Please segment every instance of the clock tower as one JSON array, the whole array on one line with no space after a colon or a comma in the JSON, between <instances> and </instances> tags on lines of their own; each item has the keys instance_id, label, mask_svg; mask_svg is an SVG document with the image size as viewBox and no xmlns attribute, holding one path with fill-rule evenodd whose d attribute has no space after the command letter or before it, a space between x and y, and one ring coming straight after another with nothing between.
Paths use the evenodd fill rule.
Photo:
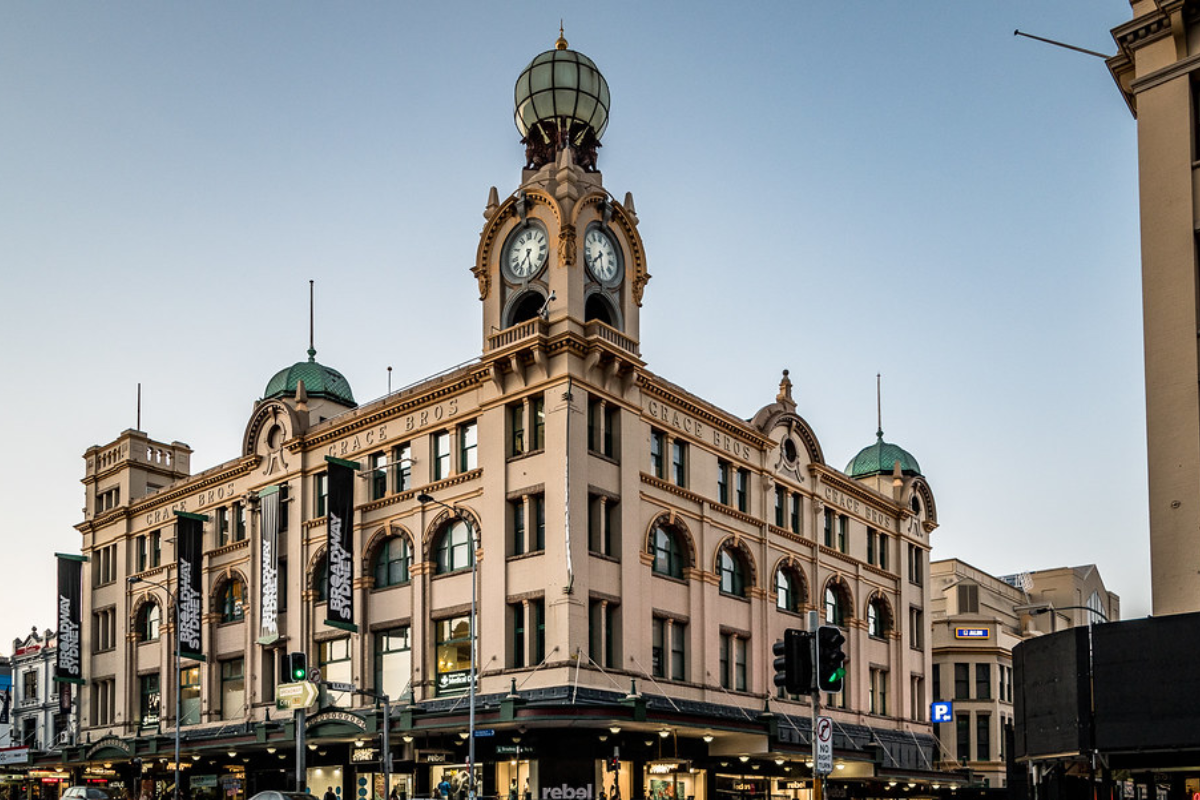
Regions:
<instances>
[{"instance_id":1,"label":"clock tower","mask_svg":"<svg viewBox=\"0 0 1200 800\"><path fill-rule=\"evenodd\" d=\"M606 81L590 58L571 49L561 34L554 48L535 57L521 73L515 88L515 121L527 151L520 187L502 202L494 186L490 193L474 270L483 304L484 351L490 355L531 337L554 341L569 337L578 342L598 338L616 346L616 354L638 357L639 311L644 286L649 277L631 194L619 202L605 189L596 158L608 120L610 97ZM510 366L520 372L530 355L510 360Z\"/></svg>"}]
</instances>

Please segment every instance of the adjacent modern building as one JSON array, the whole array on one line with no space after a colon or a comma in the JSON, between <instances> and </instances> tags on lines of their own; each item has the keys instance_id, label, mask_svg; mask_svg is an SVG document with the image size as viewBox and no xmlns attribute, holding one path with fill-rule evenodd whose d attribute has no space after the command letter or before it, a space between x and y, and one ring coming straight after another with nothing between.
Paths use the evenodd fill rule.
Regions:
<instances>
[{"instance_id":1,"label":"adjacent modern building","mask_svg":"<svg viewBox=\"0 0 1200 800\"><path fill-rule=\"evenodd\" d=\"M930 563L932 630L932 699L942 705L935 708L934 726L944 763L957 766L993 788L1006 786L1006 730L1013 721L1014 687L1013 648L1024 639L1069 628L1119 620L1119 597L1106 589L1095 565L1045 570L995 577L955 558Z\"/></svg>"},{"instance_id":2,"label":"adjacent modern building","mask_svg":"<svg viewBox=\"0 0 1200 800\"><path fill-rule=\"evenodd\" d=\"M834 797L927 796L956 780L942 773L927 711L931 675L929 553L938 513L931 487L912 454L878 436L841 469L831 464L794 398L788 373L764 378L762 408L726 411L652 371L641 358L640 321L651 267L631 193L618 200L597 169L597 148L608 122L609 88L594 63L561 40L519 74L515 115L528 155L517 188L503 197L492 188L463 308L481 307L479 359L374 401L359 404L345 375L309 355L270 377L244 423L243 448L215 467L192 474L189 446L131 429L84 453L85 516L78 526L84 556L82 739L57 760L79 780L166 792L179 770L193 799L242 797L300 779L311 791L427 797L444 778L461 790L472 745L482 794L530 797L807 798L811 789L812 706L808 697L782 696L773 683L771 645L813 612L845 632L850 660L844 691L821 697L821 711L833 718ZM201 660L176 655L178 512L203 517ZM354 467L350 592L330 596L330 469L349 461ZM302 653L323 679L389 697L387 717L374 697L324 687L313 707L297 716L288 707L292 678L280 675L290 653ZM350 598L353 625L326 623ZM384 785L381 745L393 751L391 786Z\"/></svg>"},{"instance_id":3,"label":"adjacent modern building","mask_svg":"<svg viewBox=\"0 0 1200 800\"><path fill-rule=\"evenodd\" d=\"M1134 0L1131 20L1112 31L1118 51L1107 63L1138 124L1138 156L1140 197L1151 570L1154 615L1200 611L1200 463L1200 287L1197 272L1197 229L1200 225L1200 184L1195 167L1200 158L1200 139L1196 131L1200 76L1200 6L1190 0Z\"/></svg>"}]
</instances>

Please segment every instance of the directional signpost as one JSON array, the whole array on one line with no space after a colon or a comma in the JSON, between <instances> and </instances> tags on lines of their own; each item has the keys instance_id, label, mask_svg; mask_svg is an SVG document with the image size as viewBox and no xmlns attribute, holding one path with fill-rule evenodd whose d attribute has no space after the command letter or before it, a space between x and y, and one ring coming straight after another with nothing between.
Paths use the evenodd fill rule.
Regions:
<instances>
[{"instance_id":1,"label":"directional signpost","mask_svg":"<svg viewBox=\"0 0 1200 800\"><path fill-rule=\"evenodd\" d=\"M281 710L296 709L306 709L316 702L319 693L317 684L304 681L302 682L278 684L276 693L277 701L277 709Z\"/></svg>"},{"instance_id":2,"label":"directional signpost","mask_svg":"<svg viewBox=\"0 0 1200 800\"><path fill-rule=\"evenodd\" d=\"M833 772L833 749L832 745L833 725L833 718L826 716L817 716L816 721L816 734L814 738L814 771L817 775L826 776Z\"/></svg>"}]
</instances>

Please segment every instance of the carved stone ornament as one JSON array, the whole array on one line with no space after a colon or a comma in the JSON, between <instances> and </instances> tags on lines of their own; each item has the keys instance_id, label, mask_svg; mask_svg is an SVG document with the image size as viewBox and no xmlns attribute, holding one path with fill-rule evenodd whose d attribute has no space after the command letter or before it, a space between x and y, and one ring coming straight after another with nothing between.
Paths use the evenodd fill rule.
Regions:
<instances>
[{"instance_id":1,"label":"carved stone ornament","mask_svg":"<svg viewBox=\"0 0 1200 800\"><path fill-rule=\"evenodd\" d=\"M572 268L575 264L576 242L576 231L573 225L566 224L562 226L559 237L559 266L566 268Z\"/></svg>"}]
</instances>

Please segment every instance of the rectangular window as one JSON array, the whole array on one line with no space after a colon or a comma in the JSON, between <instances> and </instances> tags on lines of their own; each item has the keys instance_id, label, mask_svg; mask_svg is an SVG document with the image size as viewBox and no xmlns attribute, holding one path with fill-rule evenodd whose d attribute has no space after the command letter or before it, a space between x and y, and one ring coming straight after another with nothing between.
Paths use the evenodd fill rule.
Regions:
<instances>
[{"instance_id":1,"label":"rectangular window","mask_svg":"<svg viewBox=\"0 0 1200 800\"><path fill-rule=\"evenodd\" d=\"M241 719L245 714L245 691L244 658L238 658L220 662L221 670L221 718L225 720Z\"/></svg>"},{"instance_id":2,"label":"rectangular window","mask_svg":"<svg viewBox=\"0 0 1200 800\"><path fill-rule=\"evenodd\" d=\"M734 643L734 687L736 691L747 691L747 640L739 636Z\"/></svg>"},{"instance_id":3,"label":"rectangular window","mask_svg":"<svg viewBox=\"0 0 1200 800\"><path fill-rule=\"evenodd\" d=\"M869 713L883 716L887 716L887 691L888 671L873 667L870 671L870 684Z\"/></svg>"},{"instance_id":4,"label":"rectangular window","mask_svg":"<svg viewBox=\"0 0 1200 800\"><path fill-rule=\"evenodd\" d=\"M718 460L718 502L724 505L730 505L730 482L732 467L729 462L722 460Z\"/></svg>"},{"instance_id":5,"label":"rectangular window","mask_svg":"<svg viewBox=\"0 0 1200 800\"><path fill-rule=\"evenodd\" d=\"M276 586L276 593L277 611L281 613L287 611L287 599L288 595L287 588L287 563L286 559L280 559L277 563Z\"/></svg>"},{"instance_id":6,"label":"rectangular window","mask_svg":"<svg viewBox=\"0 0 1200 800\"><path fill-rule=\"evenodd\" d=\"M867 560L868 564L875 565L876 553L877 544L876 539L877 533L874 528L868 527L866 531Z\"/></svg>"},{"instance_id":7,"label":"rectangular window","mask_svg":"<svg viewBox=\"0 0 1200 800\"><path fill-rule=\"evenodd\" d=\"M614 668L617 664L617 646L619 633L616 626L617 615L617 606L613 603L603 600L592 600L589 604L589 652L592 660L606 668Z\"/></svg>"},{"instance_id":8,"label":"rectangular window","mask_svg":"<svg viewBox=\"0 0 1200 800\"><path fill-rule=\"evenodd\" d=\"M352 683L351 641L350 636L318 642L318 665L321 671L322 680L334 682ZM329 704L349 707L352 697L349 693L330 691L322 687L323 698L321 702L322 706Z\"/></svg>"},{"instance_id":9,"label":"rectangular window","mask_svg":"<svg viewBox=\"0 0 1200 800\"><path fill-rule=\"evenodd\" d=\"M614 443L617 430L619 409L599 398L592 398L589 403L588 414L588 439L590 451L610 458L615 456Z\"/></svg>"},{"instance_id":10,"label":"rectangular window","mask_svg":"<svg viewBox=\"0 0 1200 800\"><path fill-rule=\"evenodd\" d=\"M991 714L977 713L975 717L976 721L976 756L979 761L991 761L990 726Z\"/></svg>"},{"instance_id":11,"label":"rectangular window","mask_svg":"<svg viewBox=\"0 0 1200 800\"><path fill-rule=\"evenodd\" d=\"M932 675L931 679L932 687L932 699L935 701L942 701L940 673L940 664L934 663L932 666Z\"/></svg>"},{"instance_id":12,"label":"rectangular window","mask_svg":"<svg viewBox=\"0 0 1200 800\"><path fill-rule=\"evenodd\" d=\"M784 527L786 515L787 493L786 489L781 486L776 486L775 491L775 503L774 507L775 515L775 525L780 528Z\"/></svg>"},{"instance_id":13,"label":"rectangular window","mask_svg":"<svg viewBox=\"0 0 1200 800\"><path fill-rule=\"evenodd\" d=\"M91 687L91 703L92 717L95 724L100 725L108 725L113 723L115 718L115 680L93 680Z\"/></svg>"},{"instance_id":14,"label":"rectangular window","mask_svg":"<svg viewBox=\"0 0 1200 800\"><path fill-rule=\"evenodd\" d=\"M685 647L685 640L686 626L676 620L671 627L672 634L671 651L671 679L681 681L686 680Z\"/></svg>"},{"instance_id":15,"label":"rectangular window","mask_svg":"<svg viewBox=\"0 0 1200 800\"><path fill-rule=\"evenodd\" d=\"M523 555L526 551L526 534L525 503L523 499L509 501L509 511L511 519L511 526L512 534L511 538L513 555Z\"/></svg>"},{"instance_id":16,"label":"rectangular window","mask_svg":"<svg viewBox=\"0 0 1200 800\"><path fill-rule=\"evenodd\" d=\"M450 476L451 466L450 433L445 430L434 434L432 438L433 458L433 479L437 481Z\"/></svg>"},{"instance_id":17,"label":"rectangular window","mask_svg":"<svg viewBox=\"0 0 1200 800\"><path fill-rule=\"evenodd\" d=\"M832 548L833 545L834 512L827 507L824 511L824 529L823 527L824 538L823 542L825 547Z\"/></svg>"},{"instance_id":18,"label":"rectangular window","mask_svg":"<svg viewBox=\"0 0 1200 800\"><path fill-rule=\"evenodd\" d=\"M749 489L750 475L748 470L744 469L738 469L736 477L736 491L737 509L742 512L749 513Z\"/></svg>"},{"instance_id":19,"label":"rectangular window","mask_svg":"<svg viewBox=\"0 0 1200 800\"><path fill-rule=\"evenodd\" d=\"M161 540L162 536L161 531L155 531L150 534L149 549L149 566L153 568L161 565Z\"/></svg>"},{"instance_id":20,"label":"rectangular window","mask_svg":"<svg viewBox=\"0 0 1200 800\"><path fill-rule=\"evenodd\" d=\"M411 649L410 628L405 626L374 632L374 685L377 691L388 695L391 700L402 698L411 697Z\"/></svg>"},{"instance_id":21,"label":"rectangular window","mask_svg":"<svg viewBox=\"0 0 1200 800\"><path fill-rule=\"evenodd\" d=\"M282 533L288 531L291 505L290 489L288 483L283 483L279 485L279 531Z\"/></svg>"},{"instance_id":22,"label":"rectangular window","mask_svg":"<svg viewBox=\"0 0 1200 800\"><path fill-rule=\"evenodd\" d=\"M665 451L666 438L664 432L654 429L651 430L650 453L650 460L651 474L661 479L665 479Z\"/></svg>"},{"instance_id":23,"label":"rectangular window","mask_svg":"<svg viewBox=\"0 0 1200 800\"><path fill-rule=\"evenodd\" d=\"M228 507L220 507L215 510L214 521L214 525L216 537L216 543L218 547L226 545L231 541L230 534L229 511Z\"/></svg>"},{"instance_id":24,"label":"rectangular window","mask_svg":"<svg viewBox=\"0 0 1200 800\"><path fill-rule=\"evenodd\" d=\"M36 670L26 670L22 676L22 699L25 701L34 701L38 699L38 674Z\"/></svg>"},{"instance_id":25,"label":"rectangular window","mask_svg":"<svg viewBox=\"0 0 1200 800\"><path fill-rule=\"evenodd\" d=\"M589 496L588 539L589 551L607 556L614 557L618 555L616 544L616 526L619 521L618 503L604 496L593 494Z\"/></svg>"},{"instance_id":26,"label":"rectangular window","mask_svg":"<svg viewBox=\"0 0 1200 800\"><path fill-rule=\"evenodd\" d=\"M530 448L535 451L545 449L545 405L543 396L530 397L529 404L531 420Z\"/></svg>"},{"instance_id":27,"label":"rectangular window","mask_svg":"<svg viewBox=\"0 0 1200 800\"><path fill-rule=\"evenodd\" d=\"M954 663L954 700L961 700L970 699L970 680L969 669L970 665L966 663Z\"/></svg>"},{"instance_id":28,"label":"rectangular window","mask_svg":"<svg viewBox=\"0 0 1200 800\"><path fill-rule=\"evenodd\" d=\"M200 666L193 666L181 670L179 687L180 697L180 725L197 725L200 721L201 702L200 683Z\"/></svg>"},{"instance_id":29,"label":"rectangular window","mask_svg":"<svg viewBox=\"0 0 1200 800\"><path fill-rule=\"evenodd\" d=\"M139 724L143 727L152 727L158 724L160 719L161 699L161 690L160 675L156 673L139 676Z\"/></svg>"},{"instance_id":30,"label":"rectangular window","mask_svg":"<svg viewBox=\"0 0 1200 800\"><path fill-rule=\"evenodd\" d=\"M136 543L136 556L135 571L138 572L144 571L148 565L148 544L146 535L137 536Z\"/></svg>"},{"instance_id":31,"label":"rectangular window","mask_svg":"<svg viewBox=\"0 0 1200 800\"><path fill-rule=\"evenodd\" d=\"M957 585L958 614L972 614L979 613L979 588L978 584L964 584Z\"/></svg>"},{"instance_id":32,"label":"rectangular window","mask_svg":"<svg viewBox=\"0 0 1200 800\"><path fill-rule=\"evenodd\" d=\"M386 496L388 489L388 457L386 453L380 452L370 455L370 500L379 500Z\"/></svg>"},{"instance_id":33,"label":"rectangular window","mask_svg":"<svg viewBox=\"0 0 1200 800\"><path fill-rule=\"evenodd\" d=\"M984 663L976 664L976 699L991 699L991 675L990 664Z\"/></svg>"},{"instance_id":34,"label":"rectangular window","mask_svg":"<svg viewBox=\"0 0 1200 800\"><path fill-rule=\"evenodd\" d=\"M970 747L970 712L963 712L955 713L956 733L956 757L961 762L969 760L971 752Z\"/></svg>"},{"instance_id":35,"label":"rectangular window","mask_svg":"<svg viewBox=\"0 0 1200 800\"><path fill-rule=\"evenodd\" d=\"M666 674L666 657L665 642L667 627L667 620L656 617L652 621L652 673L655 677L664 678Z\"/></svg>"},{"instance_id":36,"label":"rectangular window","mask_svg":"<svg viewBox=\"0 0 1200 800\"><path fill-rule=\"evenodd\" d=\"M515 456L521 455L527 452L525 422L525 409L524 402L508 405L508 410L510 430L510 455Z\"/></svg>"},{"instance_id":37,"label":"rectangular window","mask_svg":"<svg viewBox=\"0 0 1200 800\"><path fill-rule=\"evenodd\" d=\"M798 492L791 495L791 504L790 527L793 533L798 534L802 534L802 522L801 509L802 505L801 496Z\"/></svg>"},{"instance_id":38,"label":"rectangular window","mask_svg":"<svg viewBox=\"0 0 1200 800\"><path fill-rule=\"evenodd\" d=\"M458 427L460 460L459 471L465 473L478 467L478 432L477 423L473 421Z\"/></svg>"},{"instance_id":39,"label":"rectangular window","mask_svg":"<svg viewBox=\"0 0 1200 800\"><path fill-rule=\"evenodd\" d=\"M511 605L511 614L513 621L513 650L512 667L517 668L522 668L526 666L527 643L527 622L524 604L519 602Z\"/></svg>"},{"instance_id":40,"label":"rectangular window","mask_svg":"<svg viewBox=\"0 0 1200 800\"><path fill-rule=\"evenodd\" d=\"M923 585L923 577L924 573L922 559L922 551L917 545L909 543L908 548L908 573L909 581L916 585Z\"/></svg>"},{"instance_id":41,"label":"rectangular window","mask_svg":"<svg viewBox=\"0 0 1200 800\"><path fill-rule=\"evenodd\" d=\"M232 506L231 511L233 529L233 541L238 542L245 540L247 536L247 513L245 504L236 501Z\"/></svg>"},{"instance_id":42,"label":"rectangular window","mask_svg":"<svg viewBox=\"0 0 1200 800\"><path fill-rule=\"evenodd\" d=\"M471 642L470 616L462 615L436 621L435 626L435 642L436 680L438 695L466 693L470 684Z\"/></svg>"},{"instance_id":43,"label":"rectangular window","mask_svg":"<svg viewBox=\"0 0 1200 800\"><path fill-rule=\"evenodd\" d=\"M412 481L411 472L412 466L411 443L404 443L392 449L392 467L395 475L394 484L396 493L404 492L412 488Z\"/></svg>"},{"instance_id":44,"label":"rectangular window","mask_svg":"<svg viewBox=\"0 0 1200 800\"><path fill-rule=\"evenodd\" d=\"M921 722L925 721L924 679L920 676L911 676L910 696L911 700L910 717L914 721Z\"/></svg>"},{"instance_id":45,"label":"rectangular window","mask_svg":"<svg viewBox=\"0 0 1200 800\"><path fill-rule=\"evenodd\" d=\"M318 518L326 516L327 511L326 509L328 490L328 474L324 472L314 475L314 496L315 500L314 509L314 516Z\"/></svg>"},{"instance_id":46,"label":"rectangular window","mask_svg":"<svg viewBox=\"0 0 1200 800\"><path fill-rule=\"evenodd\" d=\"M924 627L923 612L921 608L910 607L909 623L910 625L910 647L914 649L923 649L924 633Z\"/></svg>"},{"instance_id":47,"label":"rectangular window","mask_svg":"<svg viewBox=\"0 0 1200 800\"><path fill-rule=\"evenodd\" d=\"M878 535L878 566L882 569L888 569L889 560L888 556L890 540L888 535L881 532Z\"/></svg>"},{"instance_id":48,"label":"rectangular window","mask_svg":"<svg viewBox=\"0 0 1200 800\"><path fill-rule=\"evenodd\" d=\"M539 665L545 658L545 612L544 599L530 600L528 605L530 616L529 626L532 636L532 652L531 661Z\"/></svg>"},{"instance_id":49,"label":"rectangular window","mask_svg":"<svg viewBox=\"0 0 1200 800\"><path fill-rule=\"evenodd\" d=\"M93 613L93 638L94 652L100 652L112 649L116 646L116 618L115 609L108 608Z\"/></svg>"},{"instance_id":50,"label":"rectangular window","mask_svg":"<svg viewBox=\"0 0 1200 800\"><path fill-rule=\"evenodd\" d=\"M732 634L720 633L719 656L719 676L721 688L732 689L732 656L733 642L735 638Z\"/></svg>"},{"instance_id":51,"label":"rectangular window","mask_svg":"<svg viewBox=\"0 0 1200 800\"><path fill-rule=\"evenodd\" d=\"M687 487L687 453L688 447L687 443L676 438L672 443L672 475L674 483L678 486L683 487Z\"/></svg>"},{"instance_id":52,"label":"rectangular window","mask_svg":"<svg viewBox=\"0 0 1200 800\"><path fill-rule=\"evenodd\" d=\"M531 550L543 551L545 547L545 497L541 493L530 497L532 520Z\"/></svg>"},{"instance_id":53,"label":"rectangular window","mask_svg":"<svg viewBox=\"0 0 1200 800\"><path fill-rule=\"evenodd\" d=\"M844 553L848 552L848 530L849 520L847 515L838 515L837 543L837 548L840 552Z\"/></svg>"}]
</instances>

